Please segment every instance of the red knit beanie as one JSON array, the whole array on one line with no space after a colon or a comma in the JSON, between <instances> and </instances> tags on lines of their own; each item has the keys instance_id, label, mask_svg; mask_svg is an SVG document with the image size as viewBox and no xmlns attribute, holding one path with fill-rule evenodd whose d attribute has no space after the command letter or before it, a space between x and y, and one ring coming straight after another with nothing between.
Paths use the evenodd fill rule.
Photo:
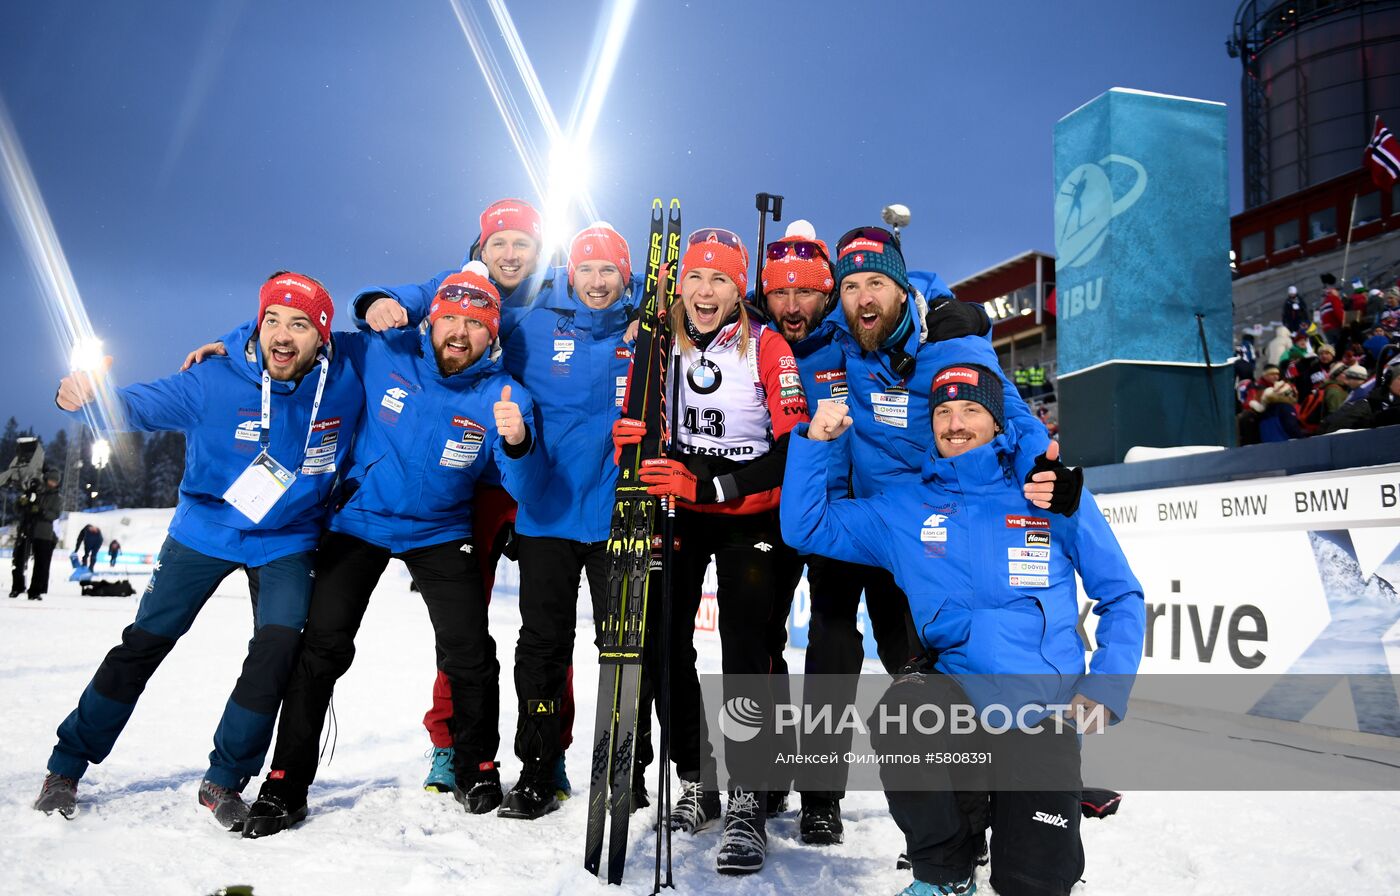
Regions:
<instances>
[{"instance_id":1,"label":"red knit beanie","mask_svg":"<svg viewBox=\"0 0 1400 896\"><path fill-rule=\"evenodd\" d=\"M690 270L704 268L718 270L736 283L741 298L747 293L748 254L739 238L730 231L717 228L704 228L694 232L689 239L689 245L683 256L679 277L683 280Z\"/></svg>"},{"instance_id":2,"label":"red knit beanie","mask_svg":"<svg viewBox=\"0 0 1400 896\"><path fill-rule=\"evenodd\" d=\"M500 297L497 288L490 282L487 267L479 261L472 261L460 272L447 276L439 287L430 307L428 318L430 324L448 313L477 320L485 325L493 342L497 338L500 321Z\"/></svg>"},{"instance_id":3,"label":"red knit beanie","mask_svg":"<svg viewBox=\"0 0 1400 896\"><path fill-rule=\"evenodd\" d=\"M819 253L805 259L798 256L794 247L783 257L776 260L766 256L762 272L761 288L765 292L788 288L811 289L826 293L832 290L834 283L826 242L816 239L815 231L809 221L799 219L789 225L783 239L774 243L811 243L821 248Z\"/></svg>"},{"instance_id":4,"label":"red knit beanie","mask_svg":"<svg viewBox=\"0 0 1400 896\"><path fill-rule=\"evenodd\" d=\"M495 233L503 231L521 231L533 238L537 243L541 241L542 233L542 220L539 212L525 200L514 198L505 198L492 203L480 216L480 240L483 245Z\"/></svg>"},{"instance_id":5,"label":"red knit beanie","mask_svg":"<svg viewBox=\"0 0 1400 896\"><path fill-rule=\"evenodd\" d=\"M327 290L315 279L299 273L285 271L275 274L262 285L259 296L259 322L264 317L269 307L275 304L293 308L306 314L324 342L329 342L334 310L334 304Z\"/></svg>"},{"instance_id":6,"label":"red knit beanie","mask_svg":"<svg viewBox=\"0 0 1400 896\"><path fill-rule=\"evenodd\" d=\"M618 267L625 285L630 281L632 273L628 243L608 223L599 221L590 225L575 236L570 244L568 266L569 283L573 284L576 266L587 261L601 261L611 263Z\"/></svg>"}]
</instances>

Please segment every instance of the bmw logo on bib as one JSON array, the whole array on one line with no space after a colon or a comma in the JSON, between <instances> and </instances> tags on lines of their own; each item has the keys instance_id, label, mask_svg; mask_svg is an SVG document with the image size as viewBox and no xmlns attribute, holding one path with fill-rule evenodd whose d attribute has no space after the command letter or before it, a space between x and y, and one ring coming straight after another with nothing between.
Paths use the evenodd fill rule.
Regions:
<instances>
[{"instance_id":1,"label":"bmw logo on bib","mask_svg":"<svg viewBox=\"0 0 1400 896\"><path fill-rule=\"evenodd\" d=\"M720 385L722 380L721 371L715 363L705 358L701 359L692 364L687 372L687 377L689 384L694 391L700 394L709 394L715 391Z\"/></svg>"}]
</instances>

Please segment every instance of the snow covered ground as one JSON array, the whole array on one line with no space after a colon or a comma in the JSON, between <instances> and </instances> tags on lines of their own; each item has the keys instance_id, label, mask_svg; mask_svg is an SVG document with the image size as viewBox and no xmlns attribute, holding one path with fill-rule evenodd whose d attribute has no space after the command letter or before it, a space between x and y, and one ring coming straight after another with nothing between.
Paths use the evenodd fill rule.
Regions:
<instances>
[{"instance_id":1,"label":"snow covered ground","mask_svg":"<svg viewBox=\"0 0 1400 896\"><path fill-rule=\"evenodd\" d=\"M91 770L80 786L80 813L72 822L31 811L56 727L134 612L138 598L84 598L64 579L62 553L56 557L53 592L44 602L0 601L0 892L20 894L205 894L230 884L252 884L258 896L286 894L613 893L581 869L585 800L576 796L555 814L533 823L467 816L451 798L422 791L428 741L420 723L433 675L431 628L401 566L394 564L376 592L359 637L356 663L336 692L336 752L311 793L311 818L293 831L250 842L221 831L195 797L217 719L240 665L251 623L243 577L231 576L154 678L110 759ZM1400 792L1129 793L1118 816L1083 825L1088 861L1082 892L1102 894L1389 894L1400 891ZM751 894L897 893L910 878L893 867L901 839L878 793L852 793L844 804L846 843L819 850L799 843L795 808L771 823L768 865L761 875L722 879L713 870L717 833L675 839L676 891ZM576 677L580 741L568 753L569 772L578 793L587 788L587 748L597 678L588 619L579 623ZM510 664L519 618L514 599L501 595L492 605L492 625L503 667L502 776L508 787L519 771L509 746L514 723ZM649 893L652 880L650 809L635 816L625 893ZM160 535L151 511L118 511L133 521L122 541L127 550L154 550L138 541ZM704 670L719 671L718 642L707 636L698 639ZM1305 767L1307 753L1272 750L1271 761Z\"/></svg>"}]
</instances>

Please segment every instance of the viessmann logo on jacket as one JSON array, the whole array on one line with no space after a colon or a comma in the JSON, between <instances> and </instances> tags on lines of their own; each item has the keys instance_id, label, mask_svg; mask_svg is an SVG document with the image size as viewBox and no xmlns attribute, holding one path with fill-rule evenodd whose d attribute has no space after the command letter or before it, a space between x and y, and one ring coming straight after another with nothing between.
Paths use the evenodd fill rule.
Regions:
<instances>
[{"instance_id":1,"label":"viessmann logo on jacket","mask_svg":"<svg viewBox=\"0 0 1400 896\"><path fill-rule=\"evenodd\" d=\"M454 438L446 439L439 462L441 466L456 469L465 469L471 466L477 459L485 442L486 432L485 427L465 416L455 415L451 417Z\"/></svg>"},{"instance_id":2,"label":"viessmann logo on jacket","mask_svg":"<svg viewBox=\"0 0 1400 896\"><path fill-rule=\"evenodd\" d=\"M1008 583L1012 588L1031 589L1048 588L1050 584L1051 536L1049 519L1017 515L1006 515L1005 520L1007 529L1023 530L1024 536L1024 546L1011 546L1007 548L1008 562Z\"/></svg>"},{"instance_id":3,"label":"viessmann logo on jacket","mask_svg":"<svg viewBox=\"0 0 1400 896\"><path fill-rule=\"evenodd\" d=\"M820 387L825 385L829 390L828 395L821 395L819 387L817 400L826 397L837 399L844 398L847 394L846 373L844 369L834 369L815 372L814 381Z\"/></svg>"},{"instance_id":4,"label":"viessmann logo on jacket","mask_svg":"<svg viewBox=\"0 0 1400 896\"><path fill-rule=\"evenodd\" d=\"M324 475L336 473L335 463L341 420L338 416L321 420L317 420L312 427L312 436L307 449L306 457L301 468L301 473L307 475Z\"/></svg>"}]
</instances>

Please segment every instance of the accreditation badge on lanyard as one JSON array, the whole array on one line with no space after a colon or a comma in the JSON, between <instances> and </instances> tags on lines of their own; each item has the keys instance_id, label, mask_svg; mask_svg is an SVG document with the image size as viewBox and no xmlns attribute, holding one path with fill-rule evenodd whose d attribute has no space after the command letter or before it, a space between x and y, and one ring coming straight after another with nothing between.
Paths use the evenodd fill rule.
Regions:
<instances>
[{"instance_id":1,"label":"accreditation badge on lanyard","mask_svg":"<svg viewBox=\"0 0 1400 896\"><path fill-rule=\"evenodd\" d=\"M257 456L224 493L222 498L255 524L260 523L271 509L286 493L296 478L296 473L279 462L269 453L271 418L270 408L271 378L265 369L262 375L260 437L261 450ZM320 375L313 403L303 456L308 448L315 425L327 377L328 363L323 356L320 361Z\"/></svg>"}]
</instances>

